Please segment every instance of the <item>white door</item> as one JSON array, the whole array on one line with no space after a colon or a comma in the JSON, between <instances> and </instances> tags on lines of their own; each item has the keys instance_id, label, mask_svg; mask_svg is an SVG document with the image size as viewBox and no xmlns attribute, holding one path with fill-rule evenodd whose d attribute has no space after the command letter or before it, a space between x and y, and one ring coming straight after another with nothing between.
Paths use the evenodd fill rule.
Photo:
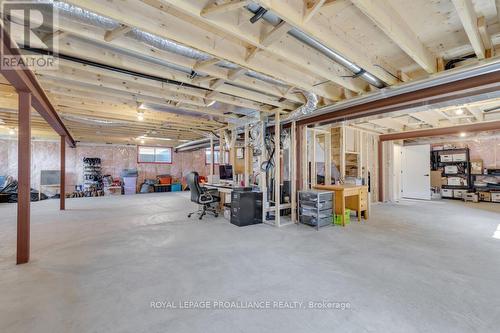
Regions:
<instances>
[{"instance_id":1,"label":"white door","mask_svg":"<svg viewBox=\"0 0 500 333\"><path fill-rule=\"evenodd\" d=\"M394 160L392 173L393 181L392 201L398 201L402 198L401 185L401 172L402 172L401 168L402 160L401 162L402 156L402 148L403 146L398 144L394 144L393 149L393 160Z\"/></svg>"},{"instance_id":2,"label":"white door","mask_svg":"<svg viewBox=\"0 0 500 333\"><path fill-rule=\"evenodd\" d=\"M402 163L401 168L402 174L401 181L402 197L407 198L431 200L430 167L430 145L416 145L414 146L404 146L402 149Z\"/></svg>"}]
</instances>

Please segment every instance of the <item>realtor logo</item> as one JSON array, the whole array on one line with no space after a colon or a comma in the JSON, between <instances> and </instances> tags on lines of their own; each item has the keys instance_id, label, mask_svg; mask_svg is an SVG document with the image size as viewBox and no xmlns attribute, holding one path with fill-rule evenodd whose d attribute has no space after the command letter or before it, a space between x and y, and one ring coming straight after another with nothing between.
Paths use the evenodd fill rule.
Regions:
<instances>
[{"instance_id":1,"label":"realtor logo","mask_svg":"<svg viewBox=\"0 0 500 333\"><path fill-rule=\"evenodd\" d=\"M58 40L57 36L59 32L56 30L57 22L56 23L57 13L53 4L49 2L21 1L3 1L1 6L3 25L1 39L2 56L0 65L2 70L13 70L27 68L48 70L53 69L57 69L57 58L52 55L58 51Z\"/></svg>"}]
</instances>

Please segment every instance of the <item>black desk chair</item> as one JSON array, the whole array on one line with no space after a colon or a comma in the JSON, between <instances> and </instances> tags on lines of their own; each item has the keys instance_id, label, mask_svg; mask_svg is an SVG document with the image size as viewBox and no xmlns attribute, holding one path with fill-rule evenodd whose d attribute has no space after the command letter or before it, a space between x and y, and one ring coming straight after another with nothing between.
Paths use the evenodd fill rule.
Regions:
<instances>
[{"instance_id":1,"label":"black desk chair","mask_svg":"<svg viewBox=\"0 0 500 333\"><path fill-rule=\"evenodd\" d=\"M212 214L216 217L218 217L218 202L220 202L220 198L221 197L217 196L218 192L217 190L209 190L205 187L201 187L199 183L199 176L197 172L192 172L187 175L187 182L190 190L191 196L191 201L199 205L199 209L187 215L189 219L193 214L197 213L200 220L208 213Z\"/></svg>"}]
</instances>

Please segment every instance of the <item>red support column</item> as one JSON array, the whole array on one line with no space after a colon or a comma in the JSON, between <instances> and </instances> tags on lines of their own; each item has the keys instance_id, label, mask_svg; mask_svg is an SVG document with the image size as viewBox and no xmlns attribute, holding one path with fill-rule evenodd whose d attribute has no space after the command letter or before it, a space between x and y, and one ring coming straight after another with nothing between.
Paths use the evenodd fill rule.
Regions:
<instances>
[{"instance_id":1,"label":"red support column","mask_svg":"<svg viewBox=\"0 0 500 333\"><path fill-rule=\"evenodd\" d=\"M65 156L66 148L65 143L66 137L61 135L60 140L60 210L65 210Z\"/></svg>"},{"instance_id":2,"label":"red support column","mask_svg":"<svg viewBox=\"0 0 500 333\"><path fill-rule=\"evenodd\" d=\"M379 202L384 202L384 166L383 151L384 153L383 145L383 141L379 140L378 145L378 184Z\"/></svg>"},{"instance_id":3,"label":"red support column","mask_svg":"<svg viewBox=\"0 0 500 333\"><path fill-rule=\"evenodd\" d=\"M30 182L31 160L31 93L27 92L18 92L19 106L18 121L19 125L18 136L18 185L17 240L17 265L29 262L30 246Z\"/></svg>"}]
</instances>

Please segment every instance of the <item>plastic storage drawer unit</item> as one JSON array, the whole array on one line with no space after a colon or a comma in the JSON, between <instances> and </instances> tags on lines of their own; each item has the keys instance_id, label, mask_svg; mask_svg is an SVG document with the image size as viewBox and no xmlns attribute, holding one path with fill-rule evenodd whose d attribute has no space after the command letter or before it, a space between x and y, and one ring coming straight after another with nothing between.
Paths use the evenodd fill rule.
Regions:
<instances>
[{"instance_id":1,"label":"plastic storage drawer unit","mask_svg":"<svg viewBox=\"0 0 500 333\"><path fill-rule=\"evenodd\" d=\"M334 207L334 199L333 201L334 192L327 191L310 190L312 191L299 191L299 200L298 204L299 208L299 222L307 225L314 226L319 230L320 227L332 224Z\"/></svg>"}]
</instances>

